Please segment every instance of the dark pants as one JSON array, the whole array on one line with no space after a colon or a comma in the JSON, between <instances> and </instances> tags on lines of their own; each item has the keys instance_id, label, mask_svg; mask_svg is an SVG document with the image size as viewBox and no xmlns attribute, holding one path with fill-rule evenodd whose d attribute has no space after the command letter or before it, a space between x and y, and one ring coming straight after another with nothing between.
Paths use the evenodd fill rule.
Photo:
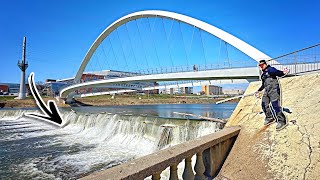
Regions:
<instances>
[{"instance_id":1,"label":"dark pants","mask_svg":"<svg viewBox=\"0 0 320 180\"><path fill-rule=\"evenodd\" d=\"M276 86L272 86L275 88L266 88L264 94L262 98L262 108L266 116L266 118L270 119L273 118L279 122L279 121L286 122L286 120L285 116L282 111L282 109L280 103L280 89L278 85Z\"/></svg>"}]
</instances>

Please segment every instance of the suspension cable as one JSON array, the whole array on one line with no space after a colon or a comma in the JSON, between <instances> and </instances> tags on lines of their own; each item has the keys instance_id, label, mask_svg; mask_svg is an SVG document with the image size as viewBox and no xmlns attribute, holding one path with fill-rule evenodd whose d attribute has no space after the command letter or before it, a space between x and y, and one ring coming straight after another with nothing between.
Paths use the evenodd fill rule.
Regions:
<instances>
[{"instance_id":1,"label":"suspension cable","mask_svg":"<svg viewBox=\"0 0 320 180\"><path fill-rule=\"evenodd\" d=\"M105 45L101 44L102 46L102 50L106 60L106 64L107 64L109 71L111 68L111 67L107 59L110 52L110 48L107 54L105 53L104 46Z\"/></svg>"},{"instance_id":2,"label":"suspension cable","mask_svg":"<svg viewBox=\"0 0 320 180\"><path fill-rule=\"evenodd\" d=\"M221 60L221 49L222 39L220 39L220 45L219 50L218 63L218 68ZM221 65L222 65L222 64L221 63Z\"/></svg>"},{"instance_id":3,"label":"suspension cable","mask_svg":"<svg viewBox=\"0 0 320 180\"><path fill-rule=\"evenodd\" d=\"M128 33L129 41L130 45L134 58L135 63L137 68L137 72L139 68L137 63L137 59L133 49L132 41L128 30L127 23L125 25L127 33Z\"/></svg>"},{"instance_id":4,"label":"suspension cable","mask_svg":"<svg viewBox=\"0 0 320 180\"><path fill-rule=\"evenodd\" d=\"M162 20L162 22L165 34L167 42L167 46L169 51L170 58L172 66L174 66L172 57L171 50L168 37L166 31L163 20L163 18L161 18Z\"/></svg>"},{"instance_id":5,"label":"suspension cable","mask_svg":"<svg viewBox=\"0 0 320 180\"><path fill-rule=\"evenodd\" d=\"M205 61L205 71L206 69L207 63L206 65L207 62L206 55L204 47L204 43L202 38L201 31L202 30L198 29L199 31L200 37L202 44L203 50Z\"/></svg>"},{"instance_id":6,"label":"suspension cable","mask_svg":"<svg viewBox=\"0 0 320 180\"><path fill-rule=\"evenodd\" d=\"M173 27L174 19L172 19L171 27L170 28L169 35L168 39L170 39L171 34Z\"/></svg>"},{"instance_id":7,"label":"suspension cable","mask_svg":"<svg viewBox=\"0 0 320 180\"><path fill-rule=\"evenodd\" d=\"M156 54L157 59L159 67L161 67L159 59L157 50L156 45L155 41L154 43L154 38L151 37L154 47ZM149 25L150 31L151 36L152 36L152 32L153 32L151 28L151 25L148 17L147 20Z\"/></svg>"},{"instance_id":8,"label":"suspension cable","mask_svg":"<svg viewBox=\"0 0 320 180\"><path fill-rule=\"evenodd\" d=\"M193 40L194 36L194 32L196 28L194 25L193 28L194 26L192 36L190 44L189 51L191 51Z\"/></svg>"},{"instance_id":9,"label":"suspension cable","mask_svg":"<svg viewBox=\"0 0 320 180\"><path fill-rule=\"evenodd\" d=\"M229 57L228 50L227 42L225 42L226 48L226 53L229 67L230 69L231 66Z\"/></svg>"},{"instance_id":10,"label":"suspension cable","mask_svg":"<svg viewBox=\"0 0 320 180\"><path fill-rule=\"evenodd\" d=\"M103 69L100 63L100 59L98 55L99 54L96 54L97 62L96 64L98 64L100 68L101 72L102 72ZM101 56L101 51L100 54Z\"/></svg>"},{"instance_id":11,"label":"suspension cable","mask_svg":"<svg viewBox=\"0 0 320 180\"><path fill-rule=\"evenodd\" d=\"M189 65L189 63L188 56L185 43L182 32L181 26L181 22L179 20L179 25L180 31L182 38L184 46L184 48L186 56L187 64L187 68Z\"/></svg>"},{"instance_id":12,"label":"suspension cable","mask_svg":"<svg viewBox=\"0 0 320 180\"><path fill-rule=\"evenodd\" d=\"M126 68L129 73L129 69L127 61L126 56L124 52L124 48L123 47L122 42L119 35L117 28L116 30L115 30L119 40L121 49L124 56Z\"/></svg>"},{"instance_id":13,"label":"suspension cable","mask_svg":"<svg viewBox=\"0 0 320 180\"><path fill-rule=\"evenodd\" d=\"M109 43L110 43L113 54L114 57L116 61L114 62L116 62L116 66L118 66L118 58L117 57L114 51L114 49L111 41L108 37ZM120 67L118 67L118 68L119 68Z\"/></svg>"},{"instance_id":14,"label":"suspension cable","mask_svg":"<svg viewBox=\"0 0 320 180\"><path fill-rule=\"evenodd\" d=\"M137 21L135 20L138 32L140 41L143 49L146 62L148 68L149 70L149 66L147 57L144 46L142 40L140 31Z\"/></svg>"},{"instance_id":15,"label":"suspension cable","mask_svg":"<svg viewBox=\"0 0 320 180\"><path fill-rule=\"evenodd\" d=\"M156 18L153 19L155 19L153 25L152 24L152 29L154 29L156 22L157 16L156 14Z\"/></svg>"},{"instance_id":16,"label":"suspension cable","mask_svg":"<svg viewBox=\"0 0 320 180\"><path fill-rule=\"evenodd\" d=\"M91 64L90 62L91 72L90 74L91 76L90 80L92 80L93 72L92 62Z\"/></svg>"}]
</instances>

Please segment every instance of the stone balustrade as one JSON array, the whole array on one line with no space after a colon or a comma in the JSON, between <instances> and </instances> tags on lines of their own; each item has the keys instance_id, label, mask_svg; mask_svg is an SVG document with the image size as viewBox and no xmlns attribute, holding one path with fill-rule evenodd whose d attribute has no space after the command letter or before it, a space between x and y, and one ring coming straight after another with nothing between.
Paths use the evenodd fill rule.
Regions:
<instances>
[{"instance_id":1,"label":"stone balustrade","mask_svg":"<svg viewBox=\"0 0 320 180\"><path fill-rule=\"evenodd\" d=\"M185 159L185 167L182 176L183 179L187 180L196 179L196 180L211 179L215 177L219 172L240 131L240 126L234 126L232 127L227 127L220 131L180 144L171 147L137 159L128 162L99 172L93 173L88 176L82 178L83 180L90 179L99 179L103 180L110 179L118 180L123 179L138 180L143 179L152 175L153 180L161 180L161 172L170 166L170 180L178 180L178 164ZM192 163L192 156L196 154L196 162L193 172Z\"/></svg>"}]
</instances>

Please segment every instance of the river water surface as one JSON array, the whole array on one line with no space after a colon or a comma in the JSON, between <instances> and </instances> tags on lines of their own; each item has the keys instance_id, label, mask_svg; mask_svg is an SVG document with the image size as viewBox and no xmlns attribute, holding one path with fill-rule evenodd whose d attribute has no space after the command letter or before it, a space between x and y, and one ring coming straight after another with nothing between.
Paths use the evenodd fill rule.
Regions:
<instances>
[{"instance_id":1,"label":"river water surface","mask_svg":"<svg viewBox=\"0 0 320 180\"><path fill-rule=\"evenodd\" d=\"M164 148L190 140L219 130L221 127L218 123L193 119L176 114L174 112L190 113L209 117L222 118L229 118L237 103L227 103L218 105L210 104L174 104L130 106L88 107L64 108L60 109L63 117L63 128L58 128L39 120L28 118L23 115L26 112L33 112L37 110L10 109L0 110L0 179L76 179L92 172L108 168L157 151Z\"/></svg>"}]
</instances>

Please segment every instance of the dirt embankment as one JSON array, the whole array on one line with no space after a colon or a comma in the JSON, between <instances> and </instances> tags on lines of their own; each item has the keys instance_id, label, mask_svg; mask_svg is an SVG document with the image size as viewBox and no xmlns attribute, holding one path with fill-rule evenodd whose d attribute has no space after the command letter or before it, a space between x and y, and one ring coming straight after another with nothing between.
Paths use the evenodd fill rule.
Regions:
<instances>
[{"instance_id":1,"label":"dirt embankment","mask_svg":"<svg viewBox=\"0 0 320 180\"><path fill-rule=\"evenodd\" d=\"M0 97L0 108L30 108L37 107L36 103L33 98L29 98L22 100L18 100L11 98L1 99ZM56 104L60 107L68 107L69 105L61 103L58 103ZM43 98L46 103L49 100L56 100L53 98Z\"/></svg>"},{"instance_id":2,"label":"dirt embankment","mask_svg":"<svg viewBox=\"0 0 320 180\"><path fill-rule=\"evenodd\" d=\"M280 80L282 91L282 105L285 109L284 113L287 117L289 121L289 125L284 129L280 131L275 130L276 123L268 126L263 126L264 116L261 107L261 100L252 96L242 99L238 104L226 126L241 125L241 131L235 144L223 166L220 174L220 178L245 180L250 179L279 179L302 180L306 179L315 180L320 178L320 136L319 132L320 126L320 74L312 74L308 75L285 78ZM245 93L248 94L256 91L261 83L259 82L252 82Z\"/></svg>"},{"instance_id":3,"label":"dirt embankment","mask_svg":"<svg viewBox=\"0 0 320 180\"><path fill-rule=\"evenodd\" d=\"M111 105L109 106L128 105L134 105L157 104L208 104L213 103L222 99L217 99L204 97L198 96L200 97L177 96L163 96L159 95L153 96L141 96L131 95L133 96L127 95L118 95L113 98L110 96L100 96L83 98L75 99L80 103L78 104L97 106L106 106ZM0 107L9 108L27 108L36 107L36 103L35 103L34 99L30 98L23 100L16 100L12 98L7 98L5 99L0 99ZM44 101L52 100L56 101L59 107L69 107L69 105L57 102L56 99L54 98L44 98ZM237 102L237 98L236 100L230 101L231 102Z\"/></svg>"},{"instance_id":4,"label":"dirt embankment","mask_svg":"<svg viewBox=\"0 0 320 180\"><path fill-rule=\"evenodd\" d=\"M214 103L221 99L205 98L200 98L180 97L170 97L166 98L152 97L152 96L148 98L146 97L140 98L120 95L115 97L115 100L110 97L104 97L98 98L100 97L92 98L86 98L76 99L85 104L89 104L98 106L113 105L135 105L156 104L207 104Z\"/></svg>"}]
</instances>

